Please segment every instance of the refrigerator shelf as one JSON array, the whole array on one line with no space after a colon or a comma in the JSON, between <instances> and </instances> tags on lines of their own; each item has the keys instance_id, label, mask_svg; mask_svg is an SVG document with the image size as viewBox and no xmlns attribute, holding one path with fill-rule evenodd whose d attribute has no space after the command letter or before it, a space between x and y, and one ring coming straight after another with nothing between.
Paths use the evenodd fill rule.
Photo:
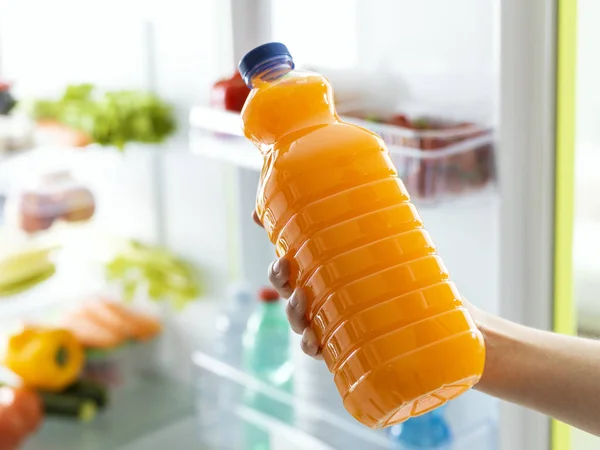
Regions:
<instances>
[{"instance_id":1,"label":"refrigerator shelf","mask_svg":"<svg viewBox=\"0 0 600 450\"><path fill-rule=\"evenodd\" d=\"M361 425L329 401L308 401L295 393L295 388L285 390L258 379L243 369L214 357L207 353L199 351L194 354L196 395L198 399L197 408L198 437L206 449L229 449L250 448L253 440L269 441L270 448L327 450L336 449L352 450L377 449L412 450L393 441L384 430L372 430ZM492 417L481 416L477 418L449 420L453 430L453 442L448 446L436 450L460 450L464 449L493 450L496 444L496 427Z\"/></svg>"},{"instance_id":2,"label":"refrigerator shelf","mask_svg":"<svg viewBox=\"0 0 600 450\"><path fill-rule=\"evenodd\" d=\"M420 131L353 118L343 119L368 129L381 136L386 143L400 176L415 200L432 202L459 197L482 190L492 184L495 179L493 135L492 130L486 127L471 126L456 130ZM191 134L190 139L192 152L200 154L253 170L260 170L262 166L262 158L259 152L243 138L239 114L207 107L194 107L190 113Z\"/></svg>"},{"instance_id":3,"label":"refrigerator shelf","mask_svg":"<svg viewBox=\"0 0 600 450\"><path fill-rule=\"evenodd\" d=\"M182 422L193 415L193 403L190 399L188 387L164 375L149 375L141 376L111 393L111 402L107 407L92 423L83 424L71 419L47 418L40 430L25 443L23 450L72 450L131 449L166 448L154 446L149 447L144 440L146 436L153 435L160 438L175 424ZM186 448L190 442L184 436L180 436L180 441L170 440L173 449Z\"/></svg>"}]
</instances>

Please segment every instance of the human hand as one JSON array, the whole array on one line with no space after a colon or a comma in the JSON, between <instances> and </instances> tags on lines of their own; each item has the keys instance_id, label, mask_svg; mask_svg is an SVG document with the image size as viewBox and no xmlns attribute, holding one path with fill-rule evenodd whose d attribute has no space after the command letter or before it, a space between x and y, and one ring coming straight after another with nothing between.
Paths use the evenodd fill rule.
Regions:
<instances>
[{"instance_id":1,"label":"human hand","mask_svg":"<svg viewBox=\"0 0 600 450\"><path fill-rule=\"evenodd\" d=\"M290 271L289 261L284 258L280 258L271 263L268 269L268 277L270 282L280 295L287 300L286 311L287 317L293 331L302 336L301 347L304 353L316 359L323 359L316 334L312 329L306 315L308 305L306 297L302 289L292 289L289 283ZM253 217L254 222L261 226L262 225L255 211Z\"/></svg>"}]
</instances>

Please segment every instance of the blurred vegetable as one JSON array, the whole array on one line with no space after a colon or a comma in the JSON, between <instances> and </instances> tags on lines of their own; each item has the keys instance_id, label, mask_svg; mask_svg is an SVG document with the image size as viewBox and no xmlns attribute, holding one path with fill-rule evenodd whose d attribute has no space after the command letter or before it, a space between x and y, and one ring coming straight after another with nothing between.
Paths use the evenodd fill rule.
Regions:
<instances>
[{"instance_id":1,"label":"blurred vegetable","mask_svg":"<svg viewBox=\"0 0 600 450\"><path fill-rule=\"evenodd\" d=\"M87 303L83 306L83 310L92 317L94 321L114 330L118 330L122 335L124 339L130 339L138 341L146 341L156 336L161 330L161 325L158 319L138 311L121 303L107 300L96 300Z\"/></svg>"},{"instance_id":2,"label":"blurred vegetable","mask_svg":"<svg viewBox=\"0 0 600 450\"><path fill-rule=\"evenodd\" d=\"M91 84L69 85L60 100L38 100L28 107L30 113L37 121L55 121L87 134L93 142L103 145L113 145L122 150L127 142L157 143L161 142L175 131L175 120L171 107L150 92L128 90L100 92Z\"/></svg>"},{"instance_id":3,"label":"blurred vegetable","mask_svg":"<svg viewBox=\"0 0 600 450\"><path fill-rule=\"evenodd\" d=\"M76 310L66 315L62 321L62 326L70 331L76 336L78 340L85 348L102 349L112 349L117 347L124 342L121 334L113 329L107 328L96 322L82 310Z\"/></svg>"},{"instance_id":4,"label":"blurred vegetable","mask_svg":"<svg viewBox=\"0 0 600 450\"><path fill-rule=\"evenodd\" d=\"M8 115L13 108L17 104L10 92L10 85L7 83L0 80L0 115Z\"/></svg>"},{"instance_id":5,"label":"blurred vegetable","mask_svg":"<svg viewBox=\"0 0 600 450\"><path fill-rule=\"evenodd\" d=\"M140 288L145 288L149 297L154 300L168 299L179 309L199 296L201 292L201 287L196 269L189 263L177 257L167 250L145 245L136 241L131 241L106 267L107 279L121 283L126 300L131 300Z\"/></svg>"},{"instance_id":6,"label":"blurred vegetable","mask_svg":"<svg viewBox=\"0 0 600 450\"><path fill-rule=\"evenodd\" d=\"M156 336L161 331L161 325L158 320L150 316L134 310L127 306L116 302L104 300L95 300L86 303L66 315L62 323L65 328L69 329L86 348L97 349L111 349L119 346L129 340L146 341Z\"/></svg>"},{"instance_id":7,"label":"blurred vegetable","mask_svg":"<svg viewBox=\"0 0 600 450\"><path fill-rule=\"evenodd\" d=\"M0 259L0 297L5 296L12 295L30 288L40 283L53 275L55 271L55 267L50 258L54 247L42 247L30 246L9 254Z\"/></svg>"},{"instance_id":8,"label":"blurred vegetable","mask_svg":"<svg viewBox=\"0 0 600 450\"><path fill-rule=\"evenodd\" d=\"M53 119L43 119L37 121L36 125L38 130L41 131L43 136L47 136L51 142L55 142L66 147L76 147L74 148L84 147L93 143L91 137L86 133L63 124Z\"/></svg>"},{"instance_id":9,"label":"blurred vegetable","mask_svg":"<svg viewBox=\"0 0 600 450\"><path fill-rule=\"evenodd\" d=\"M243 80L238 70L229 78L217 81L212 87L210 95L210 105L213 107L236 112L241 112L245 102L250 92L250 90Z\"/></svg>"},{"instance_id":10,"label":"blurred vegetable","mask_svg":"<svg viewBox=\"0 0 600 450\"><path fill-rule=\"evenodd\" d=\"M101 384L97 382L85 379L80 379L66 389L64 393L71 396L94 401L99 409L103 409L107 405L109 400L107 388Z\"/></svg>"},{"instance_id":11,"label":"blurred vegetable","mask_svg":"<svg viewBox=\"0 0 600 450\"><path fill-rule=\"evenodd\" d=\"M39 426L42 420L42 404L40 398L36 392L21 388L15 388L4 386L0 388L0 450L14 450L19 447L27 435L34 432Z\"/></svg>"},{"instance_id":12,"label":"blurred vegetable","mask_svg":"<svg viewBox=\"0 0 600 450\"><path fill-rule=\"evenodd\" d=\"M28 425L28 431L33 432L37 430L42 420L42 402L37 392L30 389L22 388L2 387L0 390L10 390L13 401L15 407L15 411L19 413L25 420ZM4 397L4 394L0 393L0 398Z\"/></svg>"},{"instance_id":13,"label":"blurred vegetable","mask_svg":"<svg viewBox=\"0 0 600 450\"><path fill-rule=\"evenodd\" d=\"M84 423L91 422L97 415L98 406L94 400L75 395L64 393L40 392L44 408L44 412L48 415L65 416L63 417L74 418Z\"/></svg>"},{"instance_id":14,"label":"blurred vegetable","mask_svg":"<svg viewBox=\"0 0 600 450\"><path fill-rule=\"evenodd\" d=\"M50 391L59 391L65 388L76 380L83 366L84 360L84 352L82 346L72 333L67 330L26 326L19 332L10 336L8 342L5 359L6 366L21 378L27 387Z\"/></svg>"}]
</instances>

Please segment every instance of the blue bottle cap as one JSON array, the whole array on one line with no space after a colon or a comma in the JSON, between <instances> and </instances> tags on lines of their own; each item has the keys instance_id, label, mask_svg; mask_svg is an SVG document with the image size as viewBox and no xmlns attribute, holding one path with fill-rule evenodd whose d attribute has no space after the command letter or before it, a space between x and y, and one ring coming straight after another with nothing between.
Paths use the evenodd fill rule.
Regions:
<instances>
[{"instance_id":1,"label":"blue bottle cap","mask_svg":"<svg viewBox=\"0 0 600 450\"><path fill-rule=\"evenodd\" d=\"M258 69L264 68L266 62L272 61L287 62L293 68L294 66L292 57L288 49L284 44L276 42L272 42L258 46L246 54L241 60L238 65L239 71L246 84L251 87L251 79Z\"/></svg>"}]
</instances>

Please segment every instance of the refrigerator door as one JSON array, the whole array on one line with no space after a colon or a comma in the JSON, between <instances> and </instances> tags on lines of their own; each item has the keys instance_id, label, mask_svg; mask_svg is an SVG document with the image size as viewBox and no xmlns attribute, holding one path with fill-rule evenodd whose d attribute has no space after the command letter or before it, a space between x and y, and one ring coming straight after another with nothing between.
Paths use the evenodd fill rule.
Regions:
<instances>
[{"instance_id":1,"label":"refrigerator door","mask_svg":"<svg viewBox=\"0 0 600 450\"><path fill-rule=\"evenodd\" d=\"M592 0L579 0L575 2L562 2L561 29L566 30L558 36L564 48L570 50L569 57L563 59L558 68L562 83L562 94L566 103L559 111L558 133L562 140L557 141L562 170L557 174L562 202L557 205L557 225L562 223L562 227L557 236L557 250L561 250L561 256L557 255L557 269L556 276L557 288L556 305L562 312L556 324L560 331L576 331L578 335L597 339L600 329L600 301L598 294L600 279L600 264L598 258L598 249L600 242L600 210L599 206L600 178L596 172L599 164L600 136L597 124L600 101L600 89L597 82L600 68L596 57L599 32L597 22L600 15L600 4ZM570 448L578 450L590 450L600 447L600 438L575 429L570 431L562 426L556 434L555 450Z\"/></svg>"}]
</instances>

